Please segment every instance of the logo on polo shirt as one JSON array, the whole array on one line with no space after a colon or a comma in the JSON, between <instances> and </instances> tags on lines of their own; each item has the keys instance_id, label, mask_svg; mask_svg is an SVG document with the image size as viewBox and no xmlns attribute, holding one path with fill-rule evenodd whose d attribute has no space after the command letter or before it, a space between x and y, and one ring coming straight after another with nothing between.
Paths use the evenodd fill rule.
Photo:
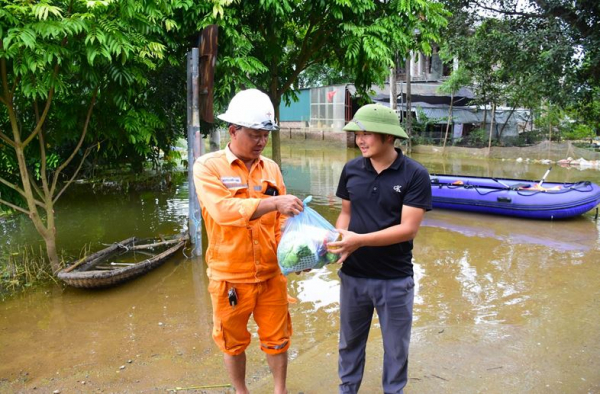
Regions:
<instances>
[{"instance_id":1,"label":"logo on polo shirt","mask_svg":"<svg viewBox=\"0 0 600 394\"><path fill-rule=\"evenodd\" d=\"M401 188L402 186L401 185L397 185L393 187L393 190L397 192L397 193L401 193Z\"/></svg>"}]
</instances>

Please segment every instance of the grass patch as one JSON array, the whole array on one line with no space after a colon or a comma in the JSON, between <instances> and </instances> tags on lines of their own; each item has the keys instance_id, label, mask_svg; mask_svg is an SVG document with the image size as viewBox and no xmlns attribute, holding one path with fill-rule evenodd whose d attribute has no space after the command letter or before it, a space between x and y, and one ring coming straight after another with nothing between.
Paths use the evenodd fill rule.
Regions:
<instances>
[{"instance_id":1,"label":"grass patch","mask_svg":"<svg viewBox=\"0 0 600 394\"><path fill-rule=\"evenodd\" d=\"M5 246L0 247L0 296L4 298L5 296L14 294L34 286L51 282L57 283L56 279L52 273L51 266L41 245L37 251L34 247L25 247L9 248Z\"/></svg>"}]
</instances>

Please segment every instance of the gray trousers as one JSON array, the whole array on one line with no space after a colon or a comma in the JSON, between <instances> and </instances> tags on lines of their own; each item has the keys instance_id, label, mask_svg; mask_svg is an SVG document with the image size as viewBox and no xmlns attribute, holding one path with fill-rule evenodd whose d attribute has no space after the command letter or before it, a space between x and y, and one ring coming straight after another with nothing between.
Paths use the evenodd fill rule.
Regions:
<instances>
[{"instance_id":1,"label":"gray trousers","mask_svg":"<svg viewBox=\"0 0 600 394\"><path fill-rule=\"evenodd\" d=\"M338 393L357 393L361 384L365 365L365 351L374 310L377 311L382 334L384 351L382 384L384 393L402 394L408 378L408 354L411 331L414 295L414 281L412 277L388 280L360 278L353 277L343 274L341 270L337 272L341 280L340 297L340 332L338 372L341 382Z\"/></svg>"}]
</instances>

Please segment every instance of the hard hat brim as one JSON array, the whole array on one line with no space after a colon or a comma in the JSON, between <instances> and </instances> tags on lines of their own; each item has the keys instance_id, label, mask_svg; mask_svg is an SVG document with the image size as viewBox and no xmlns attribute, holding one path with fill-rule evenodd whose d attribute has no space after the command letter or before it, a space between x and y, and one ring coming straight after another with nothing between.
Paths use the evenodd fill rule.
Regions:
<instances>
[{"instance_id":1,"label":"hard hat brim","mask_svg":"<svg viewBox=\"0 0 600 394\"><path fill-rule=\"evenodd\" d=\"M399 125L392 125L385 123L376 122L364 120L354 120L354 119L344 126L343 130L349 132L361 132L359 131L374 133L391 135L400 138L405 139L409 138L403 128Z\"/></svg>"},{"instance_id":2,"label":"hard hat brim","mask_svg":"<svg viewBox=\"0 0 600 394\"><path fill-rule=\"evenodd\" d=\"M237 125L253 129L260 130L272 131L279 130L279 126L276 124L270 122L266 123L257 124L257 123L250 124L246 122L242 122L238 120L234 120L233 117L229 117L226 112L223 114L217 115L217 118L224 121L228 123Z\"/></svg>"}]
</instances>

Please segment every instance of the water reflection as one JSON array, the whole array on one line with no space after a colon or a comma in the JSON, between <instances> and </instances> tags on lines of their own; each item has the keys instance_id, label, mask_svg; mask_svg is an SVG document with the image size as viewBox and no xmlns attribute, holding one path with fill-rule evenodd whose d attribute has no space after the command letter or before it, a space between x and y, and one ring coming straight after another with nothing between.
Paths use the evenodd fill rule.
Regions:
<instances>
[{"instance_id":1,"label":"water reflection","mask_svg":"<svg viewBox=\"0 0 600 394\"><path fill-rule=\"evenodd\" d=\"M470 213L463 213L439 210L427 214L423 222L423 227L441 228L470 237L493 238L509 244L535 244L549 248L564 251L584 251L598 248L598 239L599 233L597 223L592 219L592 215L586 215L571 219L567 222L542 222L524 219L501 217L490 217L486 215Z\"/></svg>"},{"instance_id":2,"label":"water reflection","mask_svg":"<svg viewBox=\"0 0 600 394\"><path fill-rule=\"evenodd\" d=\"M483 392L594 392L599 386L596 355L600 354L598 302L600 247L599 225L591 214L555 223L436 210L427 214L414 248L415 293L414 324L411 346L410 392L424 393ZM0 392L55 391L51 378L59 382L89 380L87 389L114 392L145 392L189 385L223 383L227 380L220 354L211 340L211 309L204 262L181 255L146 275L117 288L96 292L53 286L0 303L0 353L6 362L0 364ZM92 194L73 189L58 205L59 247L75 255L84 244L108 243L129 237L179 233L187 227L187 183L169 193ZM289 293L299 301L289 307L294 324L289 383L294 392L321 393L336 392L339 284L335 264L319 270L288 277ZM301 197L313 195L312 207L333 223L342 205L334 192L344 163L359 154L357 150L303 140L282 145L282 168L288 191ZM434 173L539 179L547 169L546 165L510 161L445 158L439 155L412 155ZM363 385L365 392L380 392L381 360L381 339L375 319L368 349L367 372ZM0 220L0 234L7 245L30 243L38 237L26 220L18 217ZM251 390L258 393L272 392L264 359L254 339L248 354L248 369L252 377ZM554 168L546 180L574 182L587 179L600 184L600 172ZM75 393L81 386L70 386Z\"/></svg>"},{"instance_id":3,"label":"water reflection","mask_svg":"<svg viewBox=\"0 0 600 394\"><path fill-rule=\"evenodd\" d=\"M323 269L321 270L315 270L314 273L303 275L302 279L296 280L296 285L297 297L300 302L309 303L313 310L324 308L326 312L335 312L337 309L337 303L339 303L339 282L336 280L331 280L330 270Z\"/></svg>"},{"instance_id":4,"label":"water reflection","mask_svg":"<svg viewBox=\"0 0 600 394\"><path fill-rule=\"evenodd\" d=\"M141 238L149 238L158 235L172 235L186 231L188 200L187 202L188 184L183 184L170 193L158 192L133 192L125 194L113 193L90 193L78 185L60 199L56 207L57 235L58 249L66 253L65 259L77 257L85 246L97 251L104 245L134 236ZM30 221L21 214L0 222L0 232L7 245L21 246L28 245L42 246L43 243Z\"/></svg>"}]
</instances>

